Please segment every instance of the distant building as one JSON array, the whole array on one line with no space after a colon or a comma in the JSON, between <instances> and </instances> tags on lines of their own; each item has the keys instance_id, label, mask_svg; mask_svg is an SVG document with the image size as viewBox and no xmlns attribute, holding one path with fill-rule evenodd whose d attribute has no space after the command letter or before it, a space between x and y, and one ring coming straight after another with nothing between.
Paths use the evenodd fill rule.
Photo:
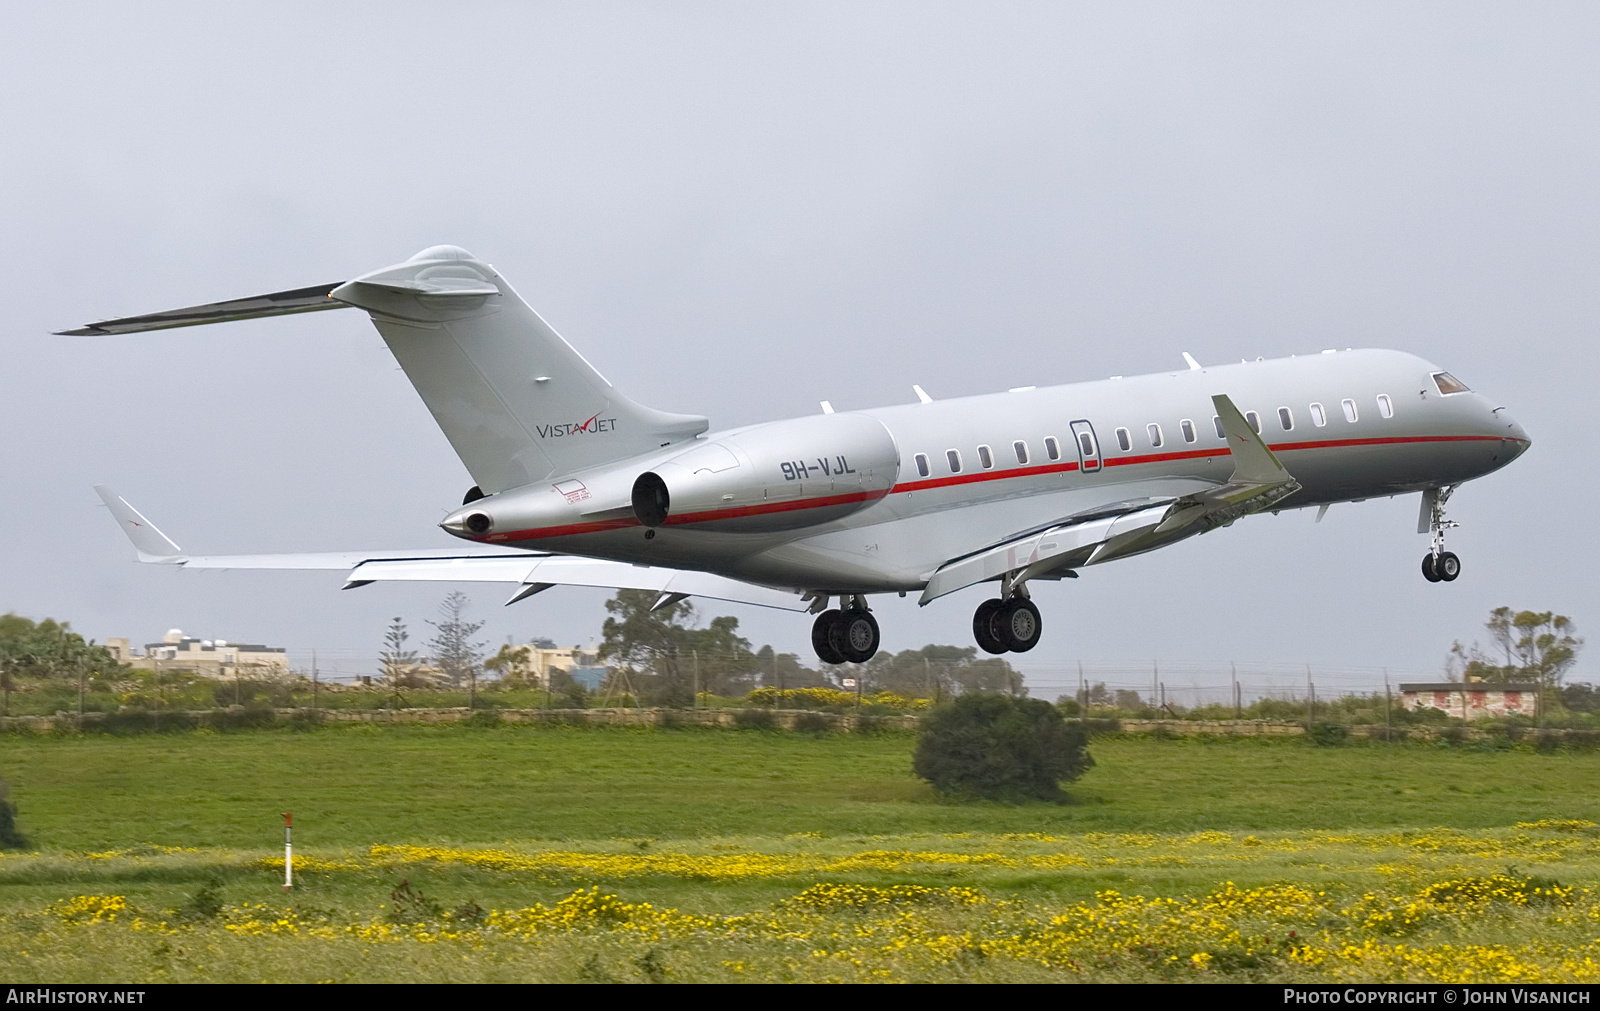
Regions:
<instances>
[{"instance_id":1,"label":"distant building","mask_svg":"<svg viewBox=\"0 0 1600 1011\"><path fill-rule=\"evenodd\" d=\"M604 668L595 668L597 647L593 641L586 647L559 647L552 639L539 638L511 649L527 649L528 661L525 670L528 677L538 682L541 687L548 688L551 671L559 670L574 674L579 670L591 672L582 681L593 679L593 670L598 670L603 680Z\"/></svg>"},{"instance_id":2,"label":"distant building","mask_svg":"<svg viewBox=\"0 0 1600 1011\"><path fill-rule=\"evenodd\" d=\"M1430 707L1438 709L1451 716L1467 720L1516 715L1537 718L1540 687L1535 683L1499 683L1470 681L1466 682L1412 683L1399 685L1403 708L1414 710Z\"/></svg>"},{"instance_id":3,"label":"distant building","mask_svg":"<svg viewBox=\"0 0 1600 1011\"><path fill-rule=\"evenodd\" d=\"M600 691L603 686L608 673L607 667L579 667L568 670L569 676L587 691L592 693Z\"/></svg>"},{"instance_id":4,"label":"distant building","mask_svg":"<svg viewBox=\"0 0 1600 1011\"><path fill-rule=\"evenodd\" d=\"M181 670L200 676L225 679L236 677L282 677L290 673L285 648L256 644L237 643L226 640L197 639L185 635L180 629L172 629L158 642L145 644L143 653L133 652L128 638L109 638L105 646L117 661L141 669Z\"/></svg>"}]
</instances>

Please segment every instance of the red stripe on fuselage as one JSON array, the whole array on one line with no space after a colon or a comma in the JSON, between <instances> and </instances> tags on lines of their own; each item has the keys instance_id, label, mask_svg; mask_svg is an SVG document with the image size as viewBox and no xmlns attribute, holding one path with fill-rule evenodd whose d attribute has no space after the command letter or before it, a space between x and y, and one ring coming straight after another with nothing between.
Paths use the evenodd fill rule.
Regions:
<instances>
[{"instance_id":1,"label":"red stripe on fuselage","mask_svg":"<svg viewBox=\"0 0 1600 1011\"><path fill-rule=\"evenodd\" d=\"M1419 436L1328 440L1268 445L1273 452L1289 452L1312 449L1424 443L1503 441L1499 436L1462 435L1458 436ZM908 482L895 486L894 494L962 484L1018 478L1080 469L1077 462L1041 467L1024 467ZM1227 447L1116 457L1101 457L1102 467L1127 466L1226 456L1231 452Z\"/></svg>"},{"instance_id":2,"label":"red stripe on fuselage","mask_svg":"<svg viewBox=\"0 0 1600 1011\"><path fill-rule=\"evenodd\" d=\"M683 525L864 502L875 501L890 493L885 489L837 495L763 503L756 505L704 511L667 517L666 525ZM635 517L491 534L482 539L489 542L500 542L566 536L628 528L642 525Z\"/></svg>"},{"instance_id":3,"label":"red stripe on fuselage","mask_svg":"<svg viewBox=\"0 0 1600 1011\"><path fill-rule=\"evenodd\" d=\"M697 523L840 505L877 500L889 495L889 489L861 492L807 499L786 500L749 506L712 510L667 517L666 524L673 525Z\"/></svg>"},{"instance_id":4,"label":"red stripe on fuselage","mask_svg":"<svg viewBox=\"0 0 1600 1011\"><path fill-rule=\"evenodd\" d=\"M668 517L666 525L684 525L877 500L889 495L991 481L1016 479L1080 470L1079 461L1061 463L1029 466L927 479L899 484L889 491L862 492L705 511ZM1330 440L1269 445L1274 452L1291 452L1309 449L1432 443L1502 441L1500 436L1463 436L1421 436ZM482 540L493 543L595 533L641 526L635 517L490 534ZM1100 459L1104 467L1139 465L1226 456L1231 452L1223 447Z\"/></svg>"},{"instance_id":5,"label":"red stripe on fuselage","mask_svg":"<svg viewBox=\"0 0 1600 1011\"><path fill-rule=\"evenodd\" d=\"M1054 473L1062 473L1078 470L1080 466L1077 461L1045 465L1020 467L998 472L982 472L908 482L896 485L893 490L894 494L993 480L1036 476Z\"/></svg>"}]
</instances>

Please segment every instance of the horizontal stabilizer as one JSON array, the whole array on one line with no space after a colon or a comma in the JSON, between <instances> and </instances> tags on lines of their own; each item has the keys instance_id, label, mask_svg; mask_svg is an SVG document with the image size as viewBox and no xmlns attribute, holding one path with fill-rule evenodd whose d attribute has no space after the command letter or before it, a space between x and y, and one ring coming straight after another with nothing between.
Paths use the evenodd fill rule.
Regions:
<instances>
[{"instance_id":1,"label":"horizontal stabilizer","mask_svg":"<svg viewBox=\"0 0 1600 1011\"><path fill-rule=\"evenodd\" d=\"M330 298L330 293L344 282L336 282L302 288L136 316L105 320L75 329L59 331L57 335L76 336L106 336L273 316L346 308L349 304Z\"/></svg>"}]
</instances>

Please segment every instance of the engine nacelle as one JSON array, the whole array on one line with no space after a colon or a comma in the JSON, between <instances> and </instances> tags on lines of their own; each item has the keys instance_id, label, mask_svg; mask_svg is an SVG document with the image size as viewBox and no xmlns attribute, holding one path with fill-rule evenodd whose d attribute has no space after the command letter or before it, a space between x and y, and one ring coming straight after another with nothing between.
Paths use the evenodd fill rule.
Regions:
<instances>
[{"instance_id":1,"label":"engine nacelle","mask_svg":"<svg viewBox=\"0 0 1600 1011\"><path fill-rule=\"evenodd\" d=\"M899 454L887 429L874 418L853 414L831 414L753 427L695 447L639 476L633 484L632 501L635 515L645 527L691 526L697 529L737 532L783 531L826 523L858 511L888 494L898 476Z\"/></svg>"}]
</instances>

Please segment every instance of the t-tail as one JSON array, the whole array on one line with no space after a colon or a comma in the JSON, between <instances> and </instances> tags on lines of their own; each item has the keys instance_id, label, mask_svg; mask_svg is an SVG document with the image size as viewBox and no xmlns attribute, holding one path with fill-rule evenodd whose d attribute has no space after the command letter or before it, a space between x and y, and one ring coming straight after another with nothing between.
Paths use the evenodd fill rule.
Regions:
<instances>
[{"instance_id":1,"label":"t-tail","mask_svg":"<svg viewBox=\"0 0 1600 1011\"><path fill-rule=\"evenodd\" d=\"M97 323L61 333L81 336L110 335L348 307L365 309L483 494L491 494L691 439L708 428L706 417L660 412L627 399L521 299L495 269L457 246L430 246L407 261L347 281Z\"/></svg>"}]
</instances>

